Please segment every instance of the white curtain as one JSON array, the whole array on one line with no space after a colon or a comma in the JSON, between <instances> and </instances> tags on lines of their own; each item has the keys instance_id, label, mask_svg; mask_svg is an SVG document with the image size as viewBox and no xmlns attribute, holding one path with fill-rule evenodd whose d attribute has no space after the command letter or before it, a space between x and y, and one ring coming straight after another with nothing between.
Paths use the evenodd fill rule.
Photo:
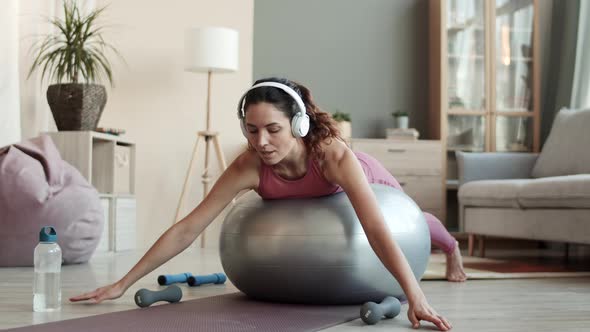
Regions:
<instances>
[{"instance_id":1,"label":"white curtain","mask_svg":"<svg viewBox=\"0 0 590 332\"><path fill-rule=\"evenodd\" d=\"M0 147L20 141L21 136L19 90L18 55L18 26L17 22L18 0L2 0L0 11L0 43L3 49L0 53Z\"/></svg>"},{"instance_id":2,"label":"white curtain","mask_svg":"<svg viewBox=\"0 0 590 332\"><path fill-rule=\"evenodd\" d=\"M582 0L580 3L580 9L578 23L576 54L573 85L572 89L571 108L590 108L590 18L590 1Z\"/></svg>"},{"instance_id":3,"label":"white curtain","mask_svg":"<svg viewBox=\"0 0 590 332\"><path fill-rule=\"evenodd\" d=\"M21 61L19 65L21 116L22 127L22 135L24 139L34 137L43 132L56 130L55 124L45 96L47 88L47 84L40 81L40 72L35 72L27 79L30 67L34 59L34 55L31 51L31 47L33 43L43 36L54 31L46 19L57 15L61 15L61 10L62 2L58 0L48 0L42 1L26 0L21 2L18 15L19 31L19 57Z\"/></svg>"}]
</instances>

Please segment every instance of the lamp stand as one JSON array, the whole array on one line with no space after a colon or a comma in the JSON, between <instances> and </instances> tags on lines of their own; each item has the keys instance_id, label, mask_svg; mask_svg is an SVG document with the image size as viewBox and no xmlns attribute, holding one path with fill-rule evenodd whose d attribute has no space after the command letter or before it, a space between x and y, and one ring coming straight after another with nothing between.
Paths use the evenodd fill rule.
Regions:
<instances>
[{"instance_id":1,"label":"lamp stand","mask_svg":"<svg viewBox=\"0 0 590 332\"><path fill-rule=\"evenodd\" d=\"M199 131L197 137L194 147L193 152L187 173L185 179L182 192L178 204L173 224L177 222L179 219L180 210L193 172L194 163L198 150L202 138L205 144L205 158L204 169L201 177L203 186L203 198L205 198L209 192L209 184L211 180L209 173L209 167L210 143L213 142L218 161L223 171L227 168L226 162L219 141L219 133L210 130L210 101L211 71L208 71L207 97L206 130L204 131ZM201 234L201 248L204 248L205 244L205 229Z\"/></svg>"}]
</instances>

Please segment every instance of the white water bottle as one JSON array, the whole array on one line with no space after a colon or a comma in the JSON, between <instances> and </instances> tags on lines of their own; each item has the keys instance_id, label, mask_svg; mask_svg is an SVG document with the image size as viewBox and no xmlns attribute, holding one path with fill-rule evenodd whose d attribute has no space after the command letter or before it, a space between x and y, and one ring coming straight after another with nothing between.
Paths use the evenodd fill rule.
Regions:
<instances>
[{"instance_id":1,"label":"white water bottle","mask_svg":"<svg viewBox=\"0 0 590 332\"><path fill-rule=\"evenodd\" d=\"M62 252L60 247L57 243L57 235L55 229L49 225L41 229L39 236L39 243L36 247L34 253L34 262L35 270L33 290L33 311L37 312L56 311L61 309L61 283L60 276L62 260Z\"/></svg>"}]
</instances>

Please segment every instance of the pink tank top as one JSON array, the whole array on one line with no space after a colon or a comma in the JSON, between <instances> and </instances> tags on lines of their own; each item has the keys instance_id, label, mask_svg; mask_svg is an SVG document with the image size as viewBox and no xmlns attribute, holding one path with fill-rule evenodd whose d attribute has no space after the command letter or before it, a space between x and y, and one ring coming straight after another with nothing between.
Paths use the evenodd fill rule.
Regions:
<instances>
[{"instance_id":1,"label":"pink tank top","mask_svg":"<svg viewBox=\"0 0 590 332\"><path fill-rule=\"evenodd\" d=\"M258 189L258 194L264 199L279 199L302 198L316 197L334 194L343 191L341 187L325 179L317 161L311 158L310 159L307 172L301 179L289 180L285 179L277 175L270 166L261 163L260 177ZM374 158L362 152L354 152L363 169L369 183L378 183L388 185L401 190L401 187L395 178Z\"/></svg>"}]
</instances>

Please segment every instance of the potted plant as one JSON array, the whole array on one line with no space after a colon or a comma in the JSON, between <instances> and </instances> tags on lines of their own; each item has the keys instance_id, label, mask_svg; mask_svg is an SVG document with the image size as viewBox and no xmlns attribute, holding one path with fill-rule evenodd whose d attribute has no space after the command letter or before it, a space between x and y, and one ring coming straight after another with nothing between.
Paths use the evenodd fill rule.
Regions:
<instances>
[{"instance_id":1,"label":"potted plant","mask_svg":"<svg viewBox=\"0 0 590 332\"><path fill-rule=\"evenodd\" d=\"M112 86L112 73L111 66L106 55L109 50L120 57L116 49L104 41L102 35L103 27L97 23L97 19L106 7L91 10L86 16L82 14L76 2L71 0L66 0L63 5L64 19L53 18L48 21L57 28L56 33L47 35L32 46L35 57L30 69L28 77L36 70L41 70L41 80L47 77L48 81L55 84L49 85L47 92L47 99L57 126L58 130L95 130L107 100L106 88L96 82L108 80Z\"/></svg>"},{"instance_id":2,"label":"potted plant","mask_svg":"<svg viewBox=\"0 0 590 332\"><path fill-rule=\"evenodd\" d=\"M392 113L395 122L395 126L396 128L407 129L409 124L409 116L407 112L398 110L397 111Z\"/></svg>"},{"instance_id":3,"label":"potted plant","mask_svg":"<svg viewBox=\"0 0 590 332\"><path fill-rule=\"evenodd\" d=\"M333 118L338 124L341 136L344 140L349 140L351 137L351 119L349 114L347 113L341 112L337 109L332 115Z\"/></svg>"}]
</instances>

